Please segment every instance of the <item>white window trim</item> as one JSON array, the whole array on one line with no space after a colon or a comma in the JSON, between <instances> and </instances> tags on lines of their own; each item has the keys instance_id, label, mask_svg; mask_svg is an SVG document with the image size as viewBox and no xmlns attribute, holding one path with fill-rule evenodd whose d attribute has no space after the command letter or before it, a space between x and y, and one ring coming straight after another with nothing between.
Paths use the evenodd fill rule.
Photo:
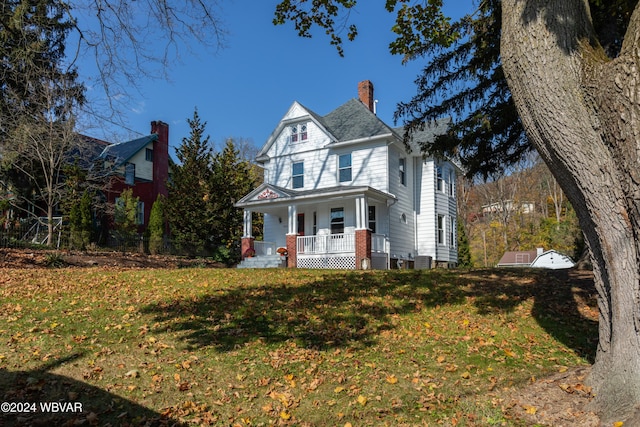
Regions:
<instances>
[{"instance_id":1,"label":"white window trim","mask_svg":"<svg viewBox=\"0 0 640 427\"><path fill-rule=\"evenodd\" d=\"M445 215L438 214L437 217L436 231L437 231L436 241L438 245L446 245L445 234L446 223L445 222Z\"/></svg>"}]
</instances>

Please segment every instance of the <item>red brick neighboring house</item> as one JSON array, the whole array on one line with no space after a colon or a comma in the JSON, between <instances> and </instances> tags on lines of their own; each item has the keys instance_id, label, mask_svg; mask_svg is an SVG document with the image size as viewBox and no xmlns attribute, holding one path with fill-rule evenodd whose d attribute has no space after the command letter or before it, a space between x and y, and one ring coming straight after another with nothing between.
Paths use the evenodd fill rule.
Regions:
<instances>
[{"instance_id":1,"label":"red brick neighboring house","mask_svg":"<svg viewBox=\"0 0 640 427\"><path fill-rule=\"evenodd\" d=\"M168 192L166 185L169 175L169 125L160 121L152 121L151 126L151 134L122 143L110 145L104 149L100 157L106 165L114 169L115 173L105 194L108 203L114 203L123 191L130 188L134 197L139 197L139 212L138 216L139 232L144 231L148 223L151 209L153 204L159 195L167 196Z\"/></svg>"}]
</instances>

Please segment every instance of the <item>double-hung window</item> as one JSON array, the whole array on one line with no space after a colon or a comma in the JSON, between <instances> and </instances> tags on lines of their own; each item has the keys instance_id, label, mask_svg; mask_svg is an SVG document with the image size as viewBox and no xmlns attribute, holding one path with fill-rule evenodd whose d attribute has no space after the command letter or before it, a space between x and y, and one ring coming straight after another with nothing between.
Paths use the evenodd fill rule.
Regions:
<instances>
[{"instance_id":1,"label":"double-hung window","mask_svg":"<svg viewBox=\"0 0 640 427\"><path fill-rule=\"evenodd\" d=\"M401 184L406 186L406 158L400 158L399 161L399 174L400 182Z\"/></svg>"},{"instance_id":2,"label":"double-hung window","mask_svg":"<svg viewBox=\"0 0 640 427\"><path fill-rule=\"evenodd\" d=\"M444 185L443 172L441 167L437 165L436 170L436 174L437 184L436 188L438 192L443 192L444 190Z\"/></svg>"},{"instance_id":3,"label":"double-hung window","mask_svg":"<svg viewBox=\"0 0 640 427\"><path fill-rule=\"evenodd\" d=\"M304 188L304 162L294 162L292 165L292 188L296 189L297 188Z\"/></svg>"},{"instance_id":4,"label":"double-hung window","mask_svg":"<svg viewBox=\"0 0 640 427\"><path fill-rule=\"evenodd\" d=\"M438 215L437 218L437 243L443 245L445 244L445 216L443 215Z\"/></svg>"},{"instance_id":5,"label":"double-hung window","mask_svg":"<svg viewBox=\"0 0 640 427\"><path fill-rule=\"evenodd\" d=\"M341 208L331 208L331 214L330 218L331 222L331 234L339 234L344 233L344 208L340 207Z\"/></svg>"},{"instance_id":6,"label":"double-hung window","mask_svg":"<svg viewBox=\"0 0 640 427\"><path fill-rule=\"evenodd\" d=\"M352 180L352 158L351 153L347 154L339 155L338 166L338 170L339 182L348 182Z\"/></svg>"},{"instance_id":7,"label":"double-hung window","mask_svg":"<svg viewBox=\"0 0 640 427\"><path fill-rule=\"evenodd\" d=\"M291 132L290 137L292 142L300 142L308 140L307 124L297 124L290 127Z\"/></svg>"}]
</instances>

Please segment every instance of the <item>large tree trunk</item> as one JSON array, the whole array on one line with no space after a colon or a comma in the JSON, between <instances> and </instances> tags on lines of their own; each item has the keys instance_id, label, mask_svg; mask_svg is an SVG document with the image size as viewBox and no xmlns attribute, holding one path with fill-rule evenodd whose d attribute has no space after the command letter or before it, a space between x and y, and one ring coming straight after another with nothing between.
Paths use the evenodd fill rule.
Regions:
<instances>
[{"instance_id":1,"label":"large tree trunk","mask_svg":"<svg viewBox=\"0 0 640 427\"><path fill-rule=\"evenodd\" d=\"M600 315L598 350L590 381L596 395L594 404L604 421L630 421L624 425L634 425L631 420L640 400L640 253L638 233L640 229L640 165L638 161L640 146L640 127L638 47L640 39L640 9L636 7L621 54L615 61L608 61L595 41L587 0L503 0L501 51L503 67L515 102L528 136L557 179L576 211L592 256Z\"/></svg>"}]
</instances>

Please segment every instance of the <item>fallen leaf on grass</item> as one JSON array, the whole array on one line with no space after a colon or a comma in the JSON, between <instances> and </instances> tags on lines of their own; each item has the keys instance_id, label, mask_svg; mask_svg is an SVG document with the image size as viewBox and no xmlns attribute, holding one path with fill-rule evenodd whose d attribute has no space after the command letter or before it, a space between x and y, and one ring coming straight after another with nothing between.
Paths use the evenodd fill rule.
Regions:
<instances>
[{"instance_id":1,"label":"fallen leaf on grass","mask_svg":"<svg viewBox=\"0 0 640 427\"><path fill-rule=\"evenodd\" d=\"M386 377L386 381L391 384L396 384L398 381L397 377L394 375L390 375Z\"/></svg>"},{"instance_id":2,"label":"fallen leaf on grass","mask_svg":"<svg viewBox=\"0 0 640 427\"><path fill-rule=\"evenodd\" d=\"M280 418L282 418L284 420L289 420L291 418L291 414L284 410L280 412Z\"/></svg>"},{"instance_id":3,"label":"fallen leaf on grass","mask_svg":"<svg viewBox=\"0 0 640 427\"><path fill-rule=\"evenodd\" d=\"M360 405L365 406L367 403L367 398L362 395L359 395L357 399L357 401Z\"/></svg>"}]
</instances>

